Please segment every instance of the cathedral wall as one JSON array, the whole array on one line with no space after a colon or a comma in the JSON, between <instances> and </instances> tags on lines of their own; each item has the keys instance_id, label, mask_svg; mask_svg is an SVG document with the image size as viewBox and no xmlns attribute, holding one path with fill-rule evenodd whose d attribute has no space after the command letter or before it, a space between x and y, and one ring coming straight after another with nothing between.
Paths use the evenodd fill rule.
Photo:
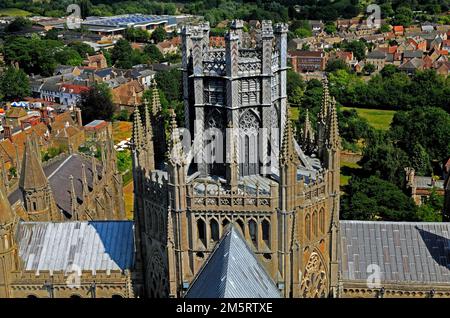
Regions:
<instances>
[{"instance_id":1,"label":"cathedral wall","mask_svg":"<svg viewBox=\"0 0 450 318\"><path fill-rule=\"evenodd\" d=\"M131 277L131 273L127 271L125 273L112 271L111 272L101 271L97 271L95 275L88 271L83 271L79 280L76 280L74 275L61 272L54 272L51 274L47 271L40 272L37 276L35 272L24 271L12 273L12 283L10 287L10 297L17 298L50 298L49 287L53 287L53 298L89 298L93 297L92 292L94 281L95 283L95 294L96 298L107 298L116 297L125 298L134 297L134 289ZM49 285L46 289L45 285Z\"/></svg>"}]
</instances>

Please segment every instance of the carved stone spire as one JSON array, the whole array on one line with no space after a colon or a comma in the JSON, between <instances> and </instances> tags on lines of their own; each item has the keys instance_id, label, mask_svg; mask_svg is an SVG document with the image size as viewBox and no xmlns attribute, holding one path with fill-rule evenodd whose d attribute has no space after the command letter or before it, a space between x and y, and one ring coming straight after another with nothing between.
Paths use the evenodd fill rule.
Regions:
<instances>
[{"instance_id":1,"label":"carved stone spire","mask_svg":"<svg viewBox=\"0 0 450 318\"><path fill-rule=\"evenodd\" d=\"M291 162L299 165L299 160L294 144L294 138L291 120L290 119L290 109L291 108L287 107L285 128L283 134L280 158L280 164L285 165Z\"/></svg>"},{"instance_id":2,"label":"carved stone spire","mask_svg":"<svg viewBox=\"0 0 450 318\"><path fill-rule=\"evenodd\" d=\"M143 131L139 109L138 107L135 107L134 113L133 128L132 135L133 145L135 149L137 149L141 148L143 141Z\"/></svg>"},{"instance_id":3,"label":"carved stone spire","mask_svg":"<svg viewBox=\"0 0 450 318\"><path fill-rule=\"evenodd\" d=\"M71 204L72 219L77 220L78 220L77 209L78 204L77 200L77 196L75 190L74 182L74 178L73 175L70 175L69 177L71 188L70 192Z\"/></svg>"},{"instance_id":4,"label":"carved stone spire","mask_svg":"<svg viewBox=\"0 0 450 318\"><path fill-rule=\"evenodd\" d=\"M335 149L340 148L340 141L338 123L336 104L336 102L334 98L333 98L330 104L329 123L329 129L328 144L331 148Z\"/></svg>"},{"instance_id":5,"label":"carved stone spire","mask_svg":"<svg viewBox=\"0 0 450 318\"><path fill-rule=\"evenodd\" d=\"M97 166L96 160L94 156L92 156L92 167L93 179L93 183L94 187L96 185L98 181L98 177Z\"/></svg>"},{"instance_id":6,"label":"carved stone spire","mask_svg":"<svg viewBox=\"0 0 450 318\"><path fill-rule=\"evenodd\" d=\"M156 116L161 113L161 106L159 92L158 90L156 81L153 81L152 98L152 108L153 116L157 117Z\"/></svg>"},{"instance_id":7,"label":"carved stone spire","mask_svg":"<svg viewBox=\"0 0 450 318\"><path fill-rule=\"evenodd\" d=\"M14 143L15 152L16 160L16 169L17 177L20 178L21 172L21 162L19 156L19 152L17 143Z\"/></svg>"},{"instance_id":8,"label":"carved stone spire","mask_svg":"<svg viewBox=\"0 0 450 318\"><path fill-rule=\"evenodd\" d=\"M107 165L108 165L105 153L105 149L107 145L107 143L103 143L105 144L101 147L101 155L102 169L101 174L102 172L102 177L104 177L106 173Z\"/></svg>"},{"instance_id":9,"label":"carved stone spire","mask_svg":"<svg viewBox=\"0 0 450 318\"><path fill-rule=\"evenodd\" d=\"M327 77L324 77L323 81L322 79L323 91L323 92L321 108L319 114L319 120L321 120L325 122L328 116L328 112L330 100L329 90L328 86L328 82Z\"/></svg>"},{"instance_id":10,"label":"carved stone spire","mask_svg":"<svg viewBox=\"0 0 450 318\"><path fill-rule=\"evenodd\" d=\"M36 153L36 148L32 141L30 137L28 137L25 144L25 149L22 162L22 168L19 186L25 190L38 190L47 187L48 183L47 177L45 175L41 165L41 162Z\"/></svg>"},{"instance_id":11,"label":"carved stone spire","mask_svg":"<svg viewBox=\"0 0 450 318\"><path fill-rule=\"evenodd\" d=\"M175 111L172 109L170 109L171 123L171 134L170 147L169 160L174 164L180 165L185 162L184 161L184 153L180 137L179 130L177 124Z\"/></svg>"},{"instance_id":12,"label":"carved stone spire","mask_svg":"<svg viewBox=\"0 0 450 318\"><path fill-rule=\"evenodd\" d=\"M85 200L88 196L89 192L87 179L86 170L85 164L83 162L82 167L82 184L83 200Z\"/></svg>"},{"instance_id":13,"label":"carved stone spire","mask_svg":"<svg viewBox=\"0 0 450 318\"><path fill-rule=\"evenodd\" d=\"M151 171L155 169L155 156L154 152L153 135L153 130L150 112L148 102L145 102L144 106L145 112L145 132L146 154L146 160L147 158L146 168Z\"/></svg>"},{"instance_id":14,"label":"carved stone spire","mask_svg":"<svg viewBox=\"0 0 450 318\"><path fill-rule=\"evenodd\" d=\"M306 151L310 151L314 143L314 133L310 120L309 114L309 110L307 108L306 112L306 116L304 125L303 130L303 145Z\"/></svg>"}]
</instances>

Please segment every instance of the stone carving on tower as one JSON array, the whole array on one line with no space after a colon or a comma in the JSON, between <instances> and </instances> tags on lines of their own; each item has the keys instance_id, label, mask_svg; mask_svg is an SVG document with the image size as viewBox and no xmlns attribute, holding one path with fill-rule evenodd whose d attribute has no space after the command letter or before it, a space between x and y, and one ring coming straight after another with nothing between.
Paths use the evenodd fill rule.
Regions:
<instances>
[{"instance_id":1,"label":"stone carving on tower","mask_svg":"<svg viewBox=\"0 0 450 318\"><path fill-rule=\"evenodd\" d=\"M291 123L286 95L287 47L287 26L283 24L272 25L271 21L263 21L255 41L248 41L241 20L232 22L225 39L225 48L209 47L209 24L189 25L182 29L182 68L185 129L179 128L173 111L166 159L155 159L153 165L148 157L155 157L161 144L146 137L151 135L155 138L155 127L146 131L145 120L136 107L133 128L133 165L135 188L135 215L139 256L144 267L146 294L153 297L182 297L230 223L236 225L285 297L326 297L337 293L337 240L339 213L339 158L340 145L335 102L330 98L325 78L323 103L316 133L309 121L304 127L302 140L298 144ZM186 132L190 133L191 139L186 138Z\"/></svg>"}]
</instances>

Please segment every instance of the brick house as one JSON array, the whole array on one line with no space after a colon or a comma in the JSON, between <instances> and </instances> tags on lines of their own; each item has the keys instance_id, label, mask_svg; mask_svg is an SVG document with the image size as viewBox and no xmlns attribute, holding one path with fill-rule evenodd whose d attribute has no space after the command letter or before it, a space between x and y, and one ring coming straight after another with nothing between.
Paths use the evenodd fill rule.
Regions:
<instances>
[{"instance_id":1,"label":"brick house","mask_svg":"<svg viewBox=\"0 0 450 318\"><path fill-rule=\"evenodd\" d=\"M322 71L325 69L328 58L327 54L323 51L307 51L297 50L299 51L290 52L290 57L293 69L298 73L307 72Z\"/></svg>"}]
</instances>

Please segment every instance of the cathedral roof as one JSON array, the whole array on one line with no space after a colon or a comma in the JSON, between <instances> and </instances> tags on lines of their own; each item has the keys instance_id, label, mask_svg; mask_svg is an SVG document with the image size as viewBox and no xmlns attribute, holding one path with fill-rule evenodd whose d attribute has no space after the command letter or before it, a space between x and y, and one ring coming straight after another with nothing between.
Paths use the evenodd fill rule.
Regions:
<instances>
[{"instance_id":1,"label":"cathedral roof","mask_svg":"<svg viewBox=\"0 0 450 318\"><path fill-rule=\"evenodd\" d=\"M360 221L340 221L340 246L341 250L340 265L341 276L344 281L356 281L365 282L373 276L375 269L367 267L372 264L379 266L381 283L416 283L425 284L450 283L450 223L406 222Z\"/></svg>"},{"instance_id":2,"label":"cathedral roof","mask_svg":"<svg viewBox=\"0 0 450 318\"><path fill-rule=\"evenodd\" d=\"M225 233L195 278L185 297L188 298L280 298L280 294L276 286L246 242L239 231L235 226L231 226Z\"/></svg>"},{"instance_id":3,"label":"cathedral roof","mask_svg":"<svg viewBox=\"0 0 450 318\"><path fill-rule=\"evenodd\" d=\"M134 230L132 221L97 221L93 222L65 222L61 223L45 222L20 222L17 231L17 240L19 248L19 256L23 262L24 270L37 272L42 271L74 270L78 268L83 271L114 270L120 270L131 269L134 264Z\"/></svg>"},{"instance_id":4,"label":"cathedral roof","mask_svg":"<svg viewBox=\"0 0 450 318\"><path fill-rule=\"evenodd\" d=\"M79 154L74 154L67 156L63 156L58 159L53 161L45 166L43 170L51 188L57 207L66 213L71 214L71 185L68 178L72 175L74 179L74 186L77 197L77 200L82 201L82 164L84 164L86 168L87 183L89 188L93 188L93 174L92 162L90 159ZM9 200L11 204L16 203L22 197L19 189L9 195ZM98 172L102 171L102 167L99 163L96 168Z\"/></svg>"}]
</instances>

